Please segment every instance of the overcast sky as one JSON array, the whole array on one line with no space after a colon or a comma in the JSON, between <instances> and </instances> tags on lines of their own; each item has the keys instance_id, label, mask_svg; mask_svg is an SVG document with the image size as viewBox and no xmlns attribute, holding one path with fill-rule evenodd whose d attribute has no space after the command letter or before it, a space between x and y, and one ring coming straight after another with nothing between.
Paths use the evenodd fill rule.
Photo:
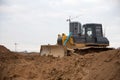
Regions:
<instances>
[{"instance_id":1,"label":"overcast sky","mask_svg":"<svg viewBox=\"0 0 120 80\"><path fill-rule=\"evenodd\" d=\"M105 30L106 36L109 40L112 47L119 47L120 45L120 1L118 0L0 0L0 44L4 45L11 50L15 50L14 43L18 43L17 47L17 51L25 51L23 50L32 51L39 51L40 45L45 44L56 44L57 35L60 33L64 33L68 34L69 30L68 22L66 22L66 20L69 16L74 17L78 16L78 18L75 18L71 21L78 21L82 23L82 24L89 23L102 23L103 27Z\"/></svg>"}]
</instances>

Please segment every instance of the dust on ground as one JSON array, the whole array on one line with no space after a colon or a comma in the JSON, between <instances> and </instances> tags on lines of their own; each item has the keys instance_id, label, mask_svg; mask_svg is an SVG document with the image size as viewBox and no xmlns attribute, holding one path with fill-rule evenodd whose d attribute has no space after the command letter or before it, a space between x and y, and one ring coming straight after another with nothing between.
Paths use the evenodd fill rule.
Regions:
<instances>
[{"instance_id":1,"label":"dust on ground","mask_svg":"<svg viewBox=\"0 0 120 80\"><path fill-rule=\"evenodd\" d=\"M47 56L41 56L37 53L27 53L29 54L22 53L18 53L12 52L4 46L0 45L0 80L120 80L120 49L106 51L98 53L93 53L82 55L76 55L66 56L62 58L55 58L50 56L46 57Z\"/></svg>"}]
</instances>

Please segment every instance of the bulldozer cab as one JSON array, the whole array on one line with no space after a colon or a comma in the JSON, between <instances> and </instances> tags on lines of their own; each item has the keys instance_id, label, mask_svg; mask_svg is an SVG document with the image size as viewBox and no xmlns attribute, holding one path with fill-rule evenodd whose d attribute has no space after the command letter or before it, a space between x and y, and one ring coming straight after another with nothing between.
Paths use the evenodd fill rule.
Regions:
<instances>
[{"instance_id":1,"label":"bulldozer cab","mask_svg":"<svg viewBox=\"0 0 120 80\"><path fill-rule=\"evenodd\" d=\"M81 23L77 22L70 22L70 27L69 25L70 29L69 27L70 31L69 33L73 32L72 33L73 40L75 44L85 44L85 46L101 46L99 45L105 46L109 46L109 42L107 38L103 36L102 28L102 24L94 23L86 23L88 24L81 25Z\"/></svg>"},{"instance_id":2,"label":"bulldozer cab","mask_svg":"<svg viewBox=\"0 0 120 80\"><path fill-rule=\"evenodd\" d=\"M86 42L89 43L97 43L97 37L103 37L102 29L102 25L100 24L87 24L83 25L83 27L84 29L82 30L86 30L84 32L86 33L84 33L86 40Z\"/></svg>"}]
</instances>

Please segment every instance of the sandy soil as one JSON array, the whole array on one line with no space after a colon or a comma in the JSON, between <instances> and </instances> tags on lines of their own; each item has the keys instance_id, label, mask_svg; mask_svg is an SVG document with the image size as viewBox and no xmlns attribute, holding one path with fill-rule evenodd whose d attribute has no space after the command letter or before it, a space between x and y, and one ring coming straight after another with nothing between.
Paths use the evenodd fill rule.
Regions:
<instances>
[{"instance_id":1,"label":"sandy soil","mask_svg":"<svg viewBox=\"0 0 120 80\"><path fill-rule=\"evenodd\" d=\"M34 53L35 54L31 53L27 54L21 53L23 54L11 52L10 50L3 46L0 46L0 80L120 80L120 49L106 51L98 53L93 53L82 55L76 55L66 56L62 58L56 58L49 56L50 57L43 56L38 55L40 54Z\"/></svg>"}]
</instances>

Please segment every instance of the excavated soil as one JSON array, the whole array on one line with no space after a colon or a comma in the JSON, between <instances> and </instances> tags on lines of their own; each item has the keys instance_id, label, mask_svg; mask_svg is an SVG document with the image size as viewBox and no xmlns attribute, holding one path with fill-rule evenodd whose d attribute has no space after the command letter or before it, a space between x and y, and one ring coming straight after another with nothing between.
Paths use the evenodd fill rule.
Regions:
<instances>
[{"instance_id":1,"label":"excavated soil","mask_svg":"<svg viewBox=\"0 0 120 80\"><path fill-rule=\"evenodd\" d=\"M0 80L120 80L120 49L112 50L96 53L89 53L84 55L80 55L74 54L70 56L66 56L62 58L55 58L50 56L46 57L47 56L41 56L37 53L19 53L11 52L10 50L3 46L0 46Z\"/></svg>"}]
</instances>

